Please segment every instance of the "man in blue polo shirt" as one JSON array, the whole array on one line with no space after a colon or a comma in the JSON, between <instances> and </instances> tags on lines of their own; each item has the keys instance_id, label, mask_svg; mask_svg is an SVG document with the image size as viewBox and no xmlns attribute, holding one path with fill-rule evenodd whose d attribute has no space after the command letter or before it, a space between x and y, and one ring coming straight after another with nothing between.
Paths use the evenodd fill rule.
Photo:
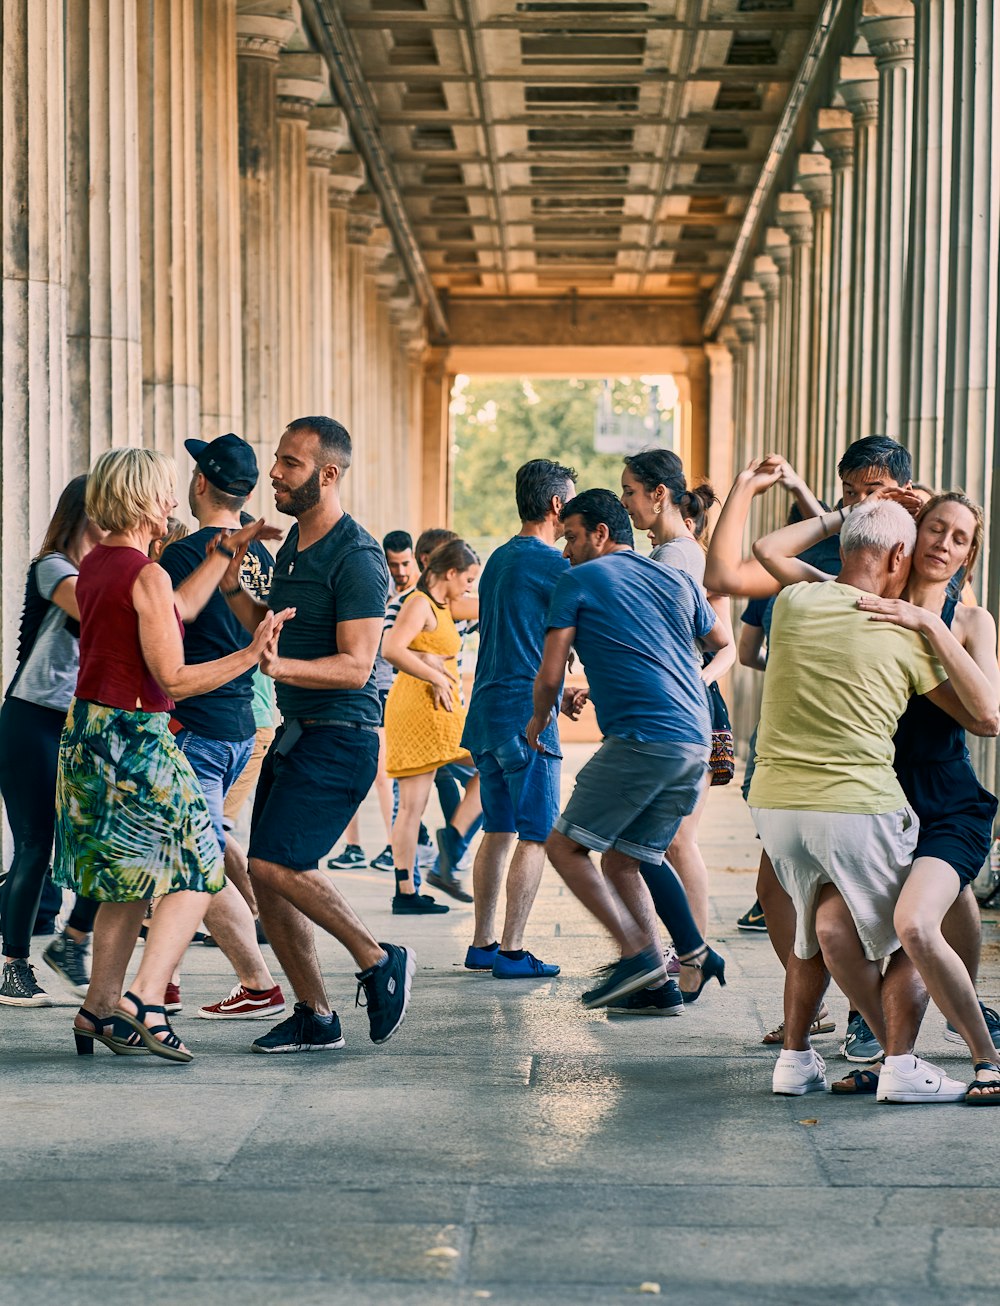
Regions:
<instances>
[{"instance_id":1,"label":"man in blue polo shirt","mask_svg":"<svg viewBox=\"0 0 1000 1306\"><path fill-rule=\"evenodd\" d=\"M496 978L534 978L557 975L560 967L542 962L522 947L524 929L539 886L545 859L545 842L558 814L561 751L555 715L541 733L538 751L529 748L524 727L531 713L533 681L541 662L549 602L558 579L570 566L554 545L562 535L561 510L573 494L576 471L542 458L524 464L516 474L515 494L522 531L490 555L479 584L480 642L475 678L462 743L472 753L480 777L484 835L474 862L475 933L464 962L467 970L490 971ZM504 928L498 942L495 935L495 916L503 874L515 835L517 842L508 870Z\"/></svg>"}]
</instances>

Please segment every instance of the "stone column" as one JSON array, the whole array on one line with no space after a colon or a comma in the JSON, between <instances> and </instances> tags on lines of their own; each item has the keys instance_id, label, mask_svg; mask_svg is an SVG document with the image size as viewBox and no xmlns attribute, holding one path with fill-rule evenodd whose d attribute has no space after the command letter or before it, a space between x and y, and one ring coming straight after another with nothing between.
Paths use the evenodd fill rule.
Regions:
<instances>
[{"instance_id":1,"label":"stone column","mask_svg":"<svg viewBox=\"0 0 1000 1306\"><path fill-rule=\"evenodd\" d=\"M404 460L399 474L405 478L402 502L402 520L416 524L422 521L423 389L423 360L426 344L421 311L417 309L411 313L412 323L409 327L405 345L406 356L405 360L408 391L406 441Z\"/></svg>"},{"instance_id":2,"label":"stone column","mask_svg":"<svg viewBox=\"0 0 1000 1306\"><path fill-rule=\"evenodd\" d=\"M829 333L832 250L831 241L832 216L831 211L833 186L830 161L823 153L809 153L799 156L796 172L796 182L809 201L813 218L813 236L811 248L810 347L808 365L809 387L805 465L800 470L814 492L821 490L824 478L823 460L827 438L827 363L830 346Z\"/></svg>"},{"instance_id":3,"label":"stone column","mask_svg":"<svg viewBox=\"0 0 1000 1306\"><path fill-rule=\"evenodd\" d=\"M772 424L773 410L770 405L771 347L771 322L778 281L777 270L769 259L758 257L755 261L754 279L744 282L742 289L742 299L752 318L754 331L751 343L752 359L752 384L753 438L752 457L759 458L772 450ZM764 499L759 497L754 503L750 516L750 538L756 538L767 531L764 525Z\"/></svg>"},{"instance_id":4,"label":"stone column","mask_svg":"<svg viewBox=\"0 0 1000 1306\"><path fill-rule=\"evenodd\" d=\"M950 193L955 66L953 0L915 0L916 21L913 137L909 253L905 292L905 332L908 342L903 361L904 421L903 440L914 456L914 477L934 487L940 483L944 392L945 343L948 332L948 286L950 246Z\"/></svg>"},{"instance_id":5,"label":"stone column","mask_svg":"<svg viewBox=\"0 0 1000 1306\"><path fill-rule=\"evenodd\" d=\"M738 343L738 379L735 412L735 422L736 450L733 469L733 477L747 465L755 455L754 419L755 415L755 390L754 363L756 327L752 313L745 302L733 306L731 316Z\"/></svg>"},{"instance_id":6,"label":"stone column","mask_svg":"<svg viewBox=\"0 0 1000 1306\"><path fill-rule=\"evenodd\" d=\"M853 241L854 137L850 113L841 109L821 109L818 114L816 137L832 164L832 190L830 304L826 374L827 403L825 452L821 462L821 479L811 488L832 503L839 497L838 462L850 440L849 394L851 301L853 278Z\"/></svg>"},{"instance_id":7,"label":"stone column","mask_svg":"<svg viewBox=\"0 0 1000 1306\"><path fill-rule=\"evenodd\" d=\"M65 107L63 9L62 0L3 0L0 35L4 83L1 113L3 130L2 195L0 361L3 403L0 407L0 444L4 484L8 487L0 525L2 569L0 648L5 685L14 668L25 574L32 554L41 543L56 498L70 476L86 469L86 460L71 461L66 428L66 349L67 271L65 236Z\"/></svg>"},{"instance_id":8,"label":"stone column","mask_svg":"<svg viewBox=\"0 0 1000 1306\"><path fill-rule=\"evenodd\" d=\"M305 392L311 363L306 350L306 332L315 272L308 268L308 186L306 148L306 137L311 109L324 90L324 64L320 54L286 52L279 56L276 84L277 98L277 144L275 182L277 327L277 374L278 418L281 425L305 413Z\"/></svg>"},{"instance_id":9,"label":"stone column","mask_svg":"<svg viewBox=\"0 0 1000 1306\"><path fill-rule=\"evenodd\" d=\"M349 152L338 154L331 164L329 176L329 217L331 264L331 301L333 344L332 379L333 395L333 415L345 425L349 431L353 430L350 365L351 345L348 234L348 209L353 196L364 182L364 168L359 156Z\"/></svg>"},{"instance_id":10,"label":"stone column","mask_svg":"<svg viewBox=\"0 0 1000 1306\"><path fill-rule=\"evenodd\" d=\"M345 321L349 332L349 377L350 383L351 433L355 443L354 481L354 511L365 521L371 497L370 488L372 481L378 474L367 458L360 455L360 451L368 446L371 417L369 405L370 391L368 372L369 361L375 346L371 336L368 297L368 240L379 219L378 201L372 193L364 192L356 195L349 206L347 233L348 297Z\"/></svg>"},{"instance_id":11,"label":"stone column","mask_svg":"<svg viewBox=\"0 0 1000 1306\"><path fill-rule=\"evenodd\" d=\"M731 483L734 458L734 423L733 418L735 383L733 356L720 331L720 342L706 344L705 351L708 362L710 387L709 406L707 471L709 481L721 490Z\"/></svg>"},{"instance_id":12,"label":"stone column","mask_svg":"<svg viewBox=\"0 0 1000 1306\"><path fill-rule=\"evenodd\" d=\"M273 0L263 8L258 0L237 0L239 156L242 264L241 290L242 302L243 406L244 438L254 446L260 465L266 468L282 428L278 402L278 334L275 217L276 124L276 69L280 50L295 29L291 0Z\"/></svg>"},{"instance_id":13,"label":"stone column","mask_svg":"<svg viewBox=\"0 0 1000 1306\"><path fill-rule=\"evenodd\" d=\"M449 412L450 394L454 379L445 369L446 349L434 346L425 351L423 375L421 463L421 511L416 525L418 531L447 524L451 517L450 416Z\"/></svg>"},{"instance_id":14,"label":"stone column","mask_svg":"<svg viewBox=\"0 0 1000 1306\"><path fill-rule=\"evenodd\" d=\"M789 348L787 356L788 434L786 455L799 473L805 475L809 422L812 311L812 259L813 219L809 201L805 195L797 192L786 192L778 195L775 220L788 236L791 250L791 277L789 307Z\"/></svg>"},{"instance_id":15,"label":"stone column","mask_svg":"<svg viewBox=\"0 0 1000 1306\"><path fill-rule=\"evenodd\" d=\"M236 0L196 0L195 20L198 79L196 147L198 174L198 254L201 429L205 439L231 431L243 434L243 389L241 299L239 132L237 78Z\"/></svg>"},{"instance_id":16,"label":"stone column","mask_svg":"<svg viewBox=\"0 0 1000 1306\"><path fill-rule=\"evenodd\" d=\"M305 264L309 283L304 287L306 387L302 402L309 413L331 413L333 408L334 337L332 259L329 201L330 189L330 169L338 149L348 136L342 111L330 105L312 110L306 136L308 175L308 238Z\"/></svg>"},{"instance_id":17,"label":"stone column","mask_svg":"<svg viewBox=\"0 0 1000 1306\"><path fill-rule=\"evenodd\" d=\"M788 370L790 344L791 250L788 236L778 225L764 229L764 251L778 270L777 295L774 307L774 333L771 344L771 400L773 407L772 449L788 456L789 413Z\"/></svg>"},{"instance_id":18,"label":"stone column","mask_svg":"<svg viewBox=\"0 0 1000 1306\"><path fill-rule=\"evenodd\" d=\"M87 468L96 455L112 445L137 445L141 442L142 400L138 139L136 0L66 0L67 148L66 194L68 290L67 327L68 374L67 401L71 467Z\"/></svg>"},{"instance_id":19,"label":"stone column","mask_svg":"<svg viewBox=\"0 0 1000 1306\"><path fill-rule=\"evenodd\" d=\"M914 49L914 13L912 0L863 0L860 30L875 58L879 76L878 171L876 214L876 254L874 379L871 422L873 431L899 440L902 433L902 386L903 354L909 347L903 324L910 193Z\"/></svg>"},{"instance_id":20,"label":"stone column","mask_svg":"<svg viewBox=\"0 0 1000 1306\"><path fill-rule=\"evenodd\" d=\"M877 432L872 428L876 305L875 289L878 176L878 130L879 86L874 60L866 56L851 56L840 60L839 90L852 116L854 128L854 203L853 208L851 321L848 392L849 408L848 442Z\"/></svg>"},{"instance_id":21,"label":"stone column","mask_svg":"<svg viewBox=\"0 0 1000 1306\"><path fill-rule=\"evenodd\" d=\"M143 442L173 457L178 467L179 490L184 487L191 466L182 441L200 433L200 414L197 293L195 29L193 0L138 0L139 159L144 183L139 189L140 210Z\"/></svg>"}]
</instances>

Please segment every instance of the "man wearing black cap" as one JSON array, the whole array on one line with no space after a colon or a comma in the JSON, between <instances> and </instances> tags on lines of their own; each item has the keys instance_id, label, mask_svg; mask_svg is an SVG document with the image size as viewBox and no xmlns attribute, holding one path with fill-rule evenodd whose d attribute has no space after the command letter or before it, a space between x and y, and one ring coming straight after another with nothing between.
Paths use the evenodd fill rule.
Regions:
<instances>
[{"instance_id":1,"label":"man wearing black cap","mask_svg":"<svg viewBox=\"0 0 1000 1306\"><path fill-rule=\"evenodd\" d=\"M175 705L172 724L178 745L186 755L205 794L220 847L225 855L227 837L223 827L223 800L245 766L255 742L252 671L209 693L184 699ZM184 445L196 461L189 489L189 507L200 529L166 548L160 560L177 590L205 558L206 548L220 533L240 528L240 511L257 482L258 469L253 450L232 432L209 442L190 438ZM227 998L202 1008L197 1015L211 1019L265 1019L285 1010L282 991L275 983L261 953L251 910L235 886L229 881L206 912L206 925L237 973L239 982ZM195 619L185 625L185 660L193 665L221 657L247 646L250 638L218 590ZM264 600L270 587L274 560L259 541L253 541L241 563L241 583ZM179 1003L179 994L172 993L173 1004Z\"/></svg>"}]
</instances>

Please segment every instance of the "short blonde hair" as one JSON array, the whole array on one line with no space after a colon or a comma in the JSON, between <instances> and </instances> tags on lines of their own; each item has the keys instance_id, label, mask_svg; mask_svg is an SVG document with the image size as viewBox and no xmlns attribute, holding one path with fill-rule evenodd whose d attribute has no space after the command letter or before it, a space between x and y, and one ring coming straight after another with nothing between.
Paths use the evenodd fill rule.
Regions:
<instances>
[{"instance_id":1,"label":"short blonde hair","mask_svg":"<svg viewBox=\"0 0 1000 1306\"><path fill-rule=\"evenodd\" d=\"M164 508L173 502L176 483L176 468L172 459L157 451L143 448L126 447L107 450L96 459L89 473L86 500L87 515L101 528L114 534L134 530L158 517Z\"/></svg>"}]
</instances>

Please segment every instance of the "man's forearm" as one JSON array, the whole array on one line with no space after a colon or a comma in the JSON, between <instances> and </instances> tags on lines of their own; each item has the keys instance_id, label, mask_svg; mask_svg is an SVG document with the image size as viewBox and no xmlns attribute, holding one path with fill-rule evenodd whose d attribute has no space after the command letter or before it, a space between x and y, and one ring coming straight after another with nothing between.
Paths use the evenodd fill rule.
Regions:
<instances>
[{"instance_id":1,"label":"man's forearm","mask_svg":"<svg viewBox=\"0 0 1000 1306\"><path fill-rule=\"evenodd\" d=\"M299 688L313 690L347 690L364 688L371 674L371 664L367 668L353 656L345 654L336 654L327 657L313 660L278 658L273 668L268 672L276 681Z\"/></svg>"},{"instance_id":2,"label":"man's forearm","mask_svg":"<svg viewBox=\"0 0 1000 1306\"><path fill-rule=\"evenodd\" d=\"M540 676L535 679L533 691L533 708L534 714L539 720L546 719L551 715L559 697L561 685L543 681Z\"/></svg>"},{"instance_id":3,"label":"man's forearm","mask_svg":"<svg viewBox=\"0 0 1000 1306\"><path fill-rule=\"evenodd\" d=\"M248 591L240 588L239 592L234 594L223 591L230 609L237 618L242 626L252 635L256 632L257 627L268 611L267 606L258 602Z\"/></svg>"}]
</instances>

